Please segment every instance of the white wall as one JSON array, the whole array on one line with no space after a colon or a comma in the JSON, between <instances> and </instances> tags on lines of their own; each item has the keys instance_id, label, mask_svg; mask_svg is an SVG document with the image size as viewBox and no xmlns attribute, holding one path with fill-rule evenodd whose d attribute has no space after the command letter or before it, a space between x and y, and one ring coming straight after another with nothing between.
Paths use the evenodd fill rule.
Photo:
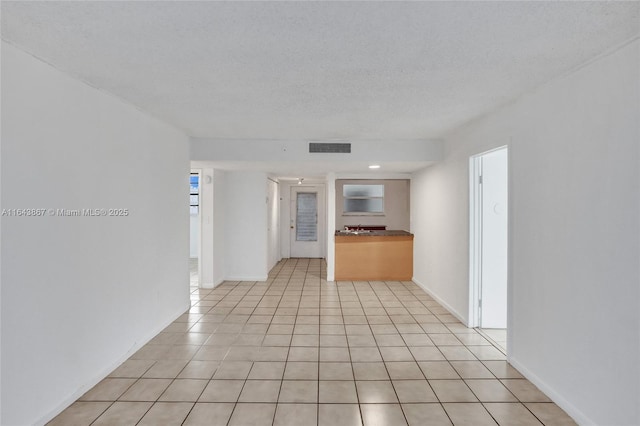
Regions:
<instances>
[{"instance_id":1,"label":"white wall","mask_svg":"<svg viewBox=\"0 0 640 426\"><path fill-rule=\"evenodd\" d=\"M465 152L458 156L451 152L451 146L447 145L445 159L440 163L415 174L411 182L411 231L414 235L414 280L429 291L453 314L466 323L468 307L468 247L469 243L468 236L469 229L468 184L467 176L468 160L467 156L484 148L471 147L469 153Z\"/></svg>"},{"instance_id":2,"label":"white wall","mask_svg":"<svg viewBox=\"0 0 640 426\"><path fill-rule=\"evenodd\" d=\"M200 220L199 215L190 215L190 250L189 254L191 258L198 258L198 250L200 231Z\"/></svg>"},{"instance_id":3,"label":"white wall","mask_svg":"<svg viewBox=\"0 0 640 426\"><path fill-rule=\"evenodd\" d=\"M336 219L336 209L335 202L336 198L335 194L336 190L336 177L334 173L328 173L326 178L327 212L327 245L326 249L327 255L326 254L327 270L327 281L334 281L335 277L335 230L337 229L335 221Z\"/></svg>"},{"instance_id":4,"label":"white wall","mask_svg":"<svg viewBox=\"0 0 640 426\"><path fill-rule=\"evenodd\" d=\"M83 393L189 306L188 276L189 224L187 179L189 174L188 140L183 134L109 95L76 81L8 44L2 43L2 208L66 208L127 208L130 214L125 217L2 217L2 326L2 425L42 424Z\"/></svg>"},{"instance_id":5,"label":"white wall","mask_svg":"<svg viewBox=\"0 0 640 426\"><path fill-rule=\"evenodd\" d=\"M452 133L446 140L444 161L415 175L412 184L412 229L415 234L415 278L466 321L468 298L468 156L502 145L510 146L510 242L509 325L511 362L582 424L640 425L640 269L640 178L639 174L640 44L638 40L534 91L523 98Z\"/></svg>"},{"instance_id":6,"label":"white wall","mask_svg":"<svg viewBox=\"0 0 640 426\"><path fill-rule=\"evenodd\" d=\"M291 241L291 231L290 226L291 217L290 208L291 198L290 194L292 185L297 183L293 181L279 180L280 192L280 258L290 258L291 248L290 239Z\"/></svg>"},{"instance_id":7,"label":"white wall","mask_svg":"<svg viewBox=\"0 0 640 426\"><path fill-rule=\"evenodd\" d=\"M226 273L225 263L226 247L225 238L227 234L226 229L226 213L227 207L225 203L226 185L226 173L220 170L212 170L213 176L213 188L212 217L213 225L212 230L213 234L212 251L213 270L212 277L212 282L214 286L218 285L225 279Z\"/></svg>"},{"instance_id":8,"label":"white wall","mask_svg":"<svg viewBox=\"0 0 640 426\"><path fill-rule=\"evenodd\" d=\"M267 211L267 195L266 186L267 176L264 172L241 171L227 171L225 175L225 185L223 199L225 224L224 229L225 279L230 280L263 281L267 279L268 273Z\"/></svg>"},{"instance_id":9,"label":"white wall","mask_svg":"<svg viewBox=\"0 0 640 426\"><path fill-rule=\"evenodd\" d=\"M410 181L407 179L368 179L364 180L340 179L336 181L336 199L335 203L336 211L336 229L344 229L344 226L363 225L378 225L387 226L387 230L409 230L410 224ZM344 207L343 186L346 184L380 184L384 185L384 214L380 215L366 215L344 214Z\"/></svg>"},{"instance_id":10,"label":"white wall","mask_svg":"<svg viewBox=\"0 0 640 426\"><path fill-rule=\"evenodd\" d=\"M279 240L280 228L279 224L280 220L280 207L279 184L273 180L269 179L267 182L268 201L267 210L267 219L268 259L268 270L271 270L281 258L280 253L280 238Z\"/></svg>"},{"instance_id":11,"label":"white wall","mask_svg":"<svg viewBox=\"0 0 640 426\"><path fill-rule=\"evenodd\" d=\"M202 245L202 255L200 260L202 265L201 283L204 288L214 287L226 280L236 281L241 280L267 280L271 256L270 247L278 244L277 238L273 241L268 230L268 187L266 174L261 172L236 172L202 167L203 179L201 185ZM276 205L270 208L276 210L276 223L278 215L278 194L273 199ZM212 176L212 183L207 183L206 176ZM273 232L279 233L278 222ZM276 247L274 254L279 256L279 249Z\"/></svg>"},{"instance_id":12,"label":"white wall","mask_svg":"<svg viewBox=\"0 0 640 426\"><path fill-rule=\"evenodd\" d=\"M199 283L202 288L213 288L216 283L214 277L214 219L213 215L214 211L214 196L213 169L203 167L200 171L201 177L199 191L200 189L199 228L200 254L198 266L199 268Z\"/></svg>"}]
</instances>

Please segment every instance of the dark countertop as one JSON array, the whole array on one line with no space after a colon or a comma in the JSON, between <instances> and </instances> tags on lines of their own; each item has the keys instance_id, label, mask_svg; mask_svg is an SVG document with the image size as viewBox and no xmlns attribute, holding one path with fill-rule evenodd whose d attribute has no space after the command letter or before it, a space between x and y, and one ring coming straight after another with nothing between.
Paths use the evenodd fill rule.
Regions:
<instances>
[{"instance_id":1,"label":"dark countertop","mask_svg":"<svg viewBox=\"0 0 640 426\"><path fill-rule=\"evenodd\" d=\"M335 236L412 236L413 234L403 230L384 230L382 231L354 231L356 232L350 231L349 232L343 231L336 231Z\"/></svg>"}]
</instances>

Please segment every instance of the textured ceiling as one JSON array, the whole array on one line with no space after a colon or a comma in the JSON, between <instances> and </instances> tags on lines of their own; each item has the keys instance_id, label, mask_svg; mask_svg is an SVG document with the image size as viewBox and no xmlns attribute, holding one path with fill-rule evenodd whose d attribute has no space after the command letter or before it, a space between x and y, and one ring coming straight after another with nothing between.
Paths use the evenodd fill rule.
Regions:
<instances>
[{"instance_id":1,"label":"textured ceiling","mask_svg":"<svg viewBox=\"0 0 640 426\"><path fill-rule=\"evenodd\" d=\"M640 17L638 2L196 2L1 2L2 38L96 87L112 93L195 136L213 138L286 139L414 139L439 137L446 131L496 107L638 34Z\"/></svg>"}]
</instances>

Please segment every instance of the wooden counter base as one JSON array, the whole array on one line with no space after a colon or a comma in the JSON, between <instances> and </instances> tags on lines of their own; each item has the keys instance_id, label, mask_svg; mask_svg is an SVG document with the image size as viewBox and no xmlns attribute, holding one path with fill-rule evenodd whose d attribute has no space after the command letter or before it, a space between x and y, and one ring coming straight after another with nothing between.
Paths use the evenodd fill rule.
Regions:
<instances>
[{"instance_id":1,"label":"wooden counter base","mask_svg":"<svg viewBox=\"0 0 640 426\"><path fill-rule=\"evenodd\" d=\"M404 236L335 236L335 279L353 281L411 281L413 274L413 235Z\"/></svg>"}]
</instances>

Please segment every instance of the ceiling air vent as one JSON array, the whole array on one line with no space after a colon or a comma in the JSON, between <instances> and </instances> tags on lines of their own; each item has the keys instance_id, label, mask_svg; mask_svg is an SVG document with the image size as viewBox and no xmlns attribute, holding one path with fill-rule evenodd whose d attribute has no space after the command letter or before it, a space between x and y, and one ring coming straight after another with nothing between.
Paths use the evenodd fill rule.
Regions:
<instances>
[{"instance_id":1,"label":"ceiling air vent","mask_svg":"<svg viewBox=\"0 0 640 426\"><path fill-rule=\"evenodd\" d=\"M309 153L351 153L351 143L317 143L309 142Z\"/></svg>"}]
</instances>

